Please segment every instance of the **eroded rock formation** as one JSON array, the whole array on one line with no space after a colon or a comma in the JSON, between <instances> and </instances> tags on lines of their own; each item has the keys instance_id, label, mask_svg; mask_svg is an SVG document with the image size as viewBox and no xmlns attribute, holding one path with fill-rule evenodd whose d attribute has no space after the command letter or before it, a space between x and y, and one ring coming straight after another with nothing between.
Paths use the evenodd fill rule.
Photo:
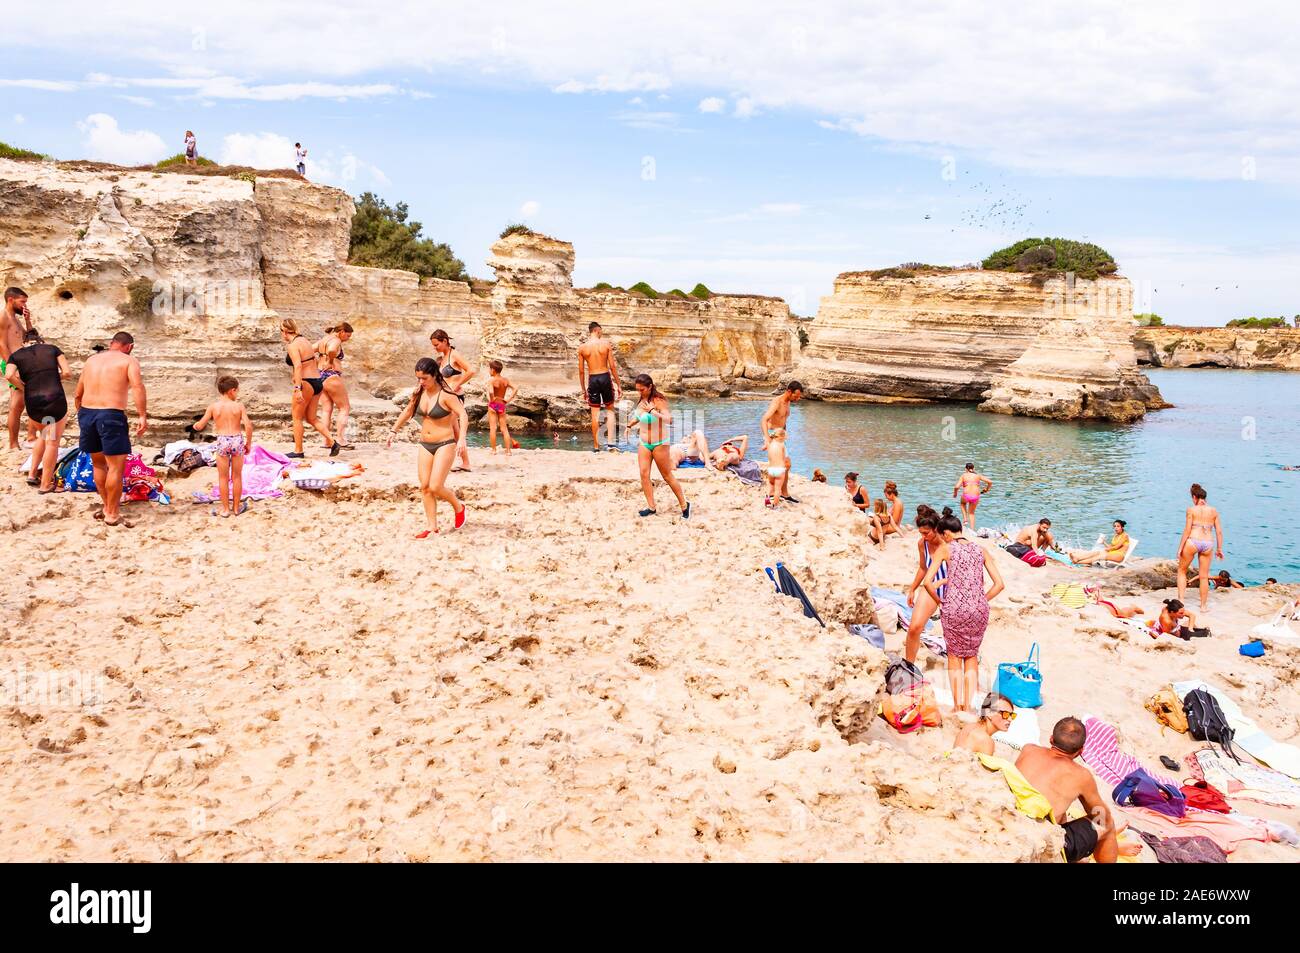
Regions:
<instances>
[{"instance_id":1,"label":"eroded rock formation","mask_svg":"<svg viewBox=\"0 0 1300 953\"><path fill-rule=\"evenodd\" d=\"M357 332L347 349L347 372L359 437L369 434L368 421L392 414L392 397L411 387L415 360L430 353L429 333L443 327L471 362L500 357L522 391L521 410L548 427L580 423L586 416L577 394L576 351L591 320L600 321L616 344L626 378L644 370L668 385L725 393L733 380L771 381L790 367L796 347L790 310L778 299L720 295L706 301L646 298L573 289L573 245L541 235L515 233L494 244L489 263L498 276L495 284L424 280L408 272L347 265L352 199L342 191L295 178L162 173L97 166L0 160L0 219L7 223L0 245L0 281L25 287L36 326L67 352L74 365L120 329L133 333L145 362L152 418L162 430L185 423L211 399L215 377L231 372L241 380L241 397L260 421L277 425L287 419L288 385L278 321L291 317L309 337L345 319Z\"/></svg>"},{"instance_id":2,"label":"eroded rock formation","mask_svg":"<svg viewBox=\"0 0 1300 953\"><path fill-rule=\"evenodd\" d=\"M882 400L907 399L980 401L983 410L1056 418L1095 418L1128 422L1164 404L1155 388L1139 373L1130 337L1132 326L1131 288L1127 279L1112 277L1089 280L972 270L878 277L866 272L840 274L832 295L823 298L797 372L814 396L835 400Z\"/></svg>"},{"instance_id":3,"label":"eroded rock formation","mask_svg":"<svg viewBox=\"0 0 1300 953\"><path fill-rule=\"evenodd\" d=\"M1300 328L1250 329L1165 326L1138 328L1134 338L1139 363L1160 367L1182 368L1209 367L1253 369L1300 370Z\"/></svg>"}]
</instances>

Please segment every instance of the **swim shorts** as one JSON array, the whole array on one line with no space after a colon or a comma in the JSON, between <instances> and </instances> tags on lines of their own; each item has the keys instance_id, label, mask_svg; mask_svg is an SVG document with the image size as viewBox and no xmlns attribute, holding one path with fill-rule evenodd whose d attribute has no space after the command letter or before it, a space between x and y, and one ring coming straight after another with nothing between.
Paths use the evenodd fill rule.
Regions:
<instances>
[{"instance_id":1,"label":"swim shorts","mask_svg":"<svg viewBox=\"0 0 1300 953\"><path fill-rule=\"evenodd\" d=\"M1067 822L1061 825L1065 834L1063 853L1067 863L1077 863L1091 856L1096 848L1098 841L1098 834L1091 820L1086 817Z\"/></svg>"},{"instance_id":2,"label":"swim shorts","mask_svg":"<svg viewBox=\"0 0 1300 953\"><path fill-rule=\"evenodd\" d=\"M243 456L247 450L243 433L232 435L217 435L215 451L217 455L228 459L238 456Z\"/></svg>"},{"instance_id":3,"label":"swim shorts","mask_svg":"<svg viewBox=\"0 0 1300 953\"><path fill-rule=\"evenodd\" d=\"M7 369L7 363L4 358L0 358L0 379L4 379ZM15 392L18 388L13 384L6 381L10 390Z\"/></svg>"},{"instance_id":4,"label":"swim shorts","mask_svg":"<svg viewBox=\"0 0 1300 953\"><path fill-rule=\"evenodd\" d=\"M131 451L128 422L126 414L122 409L95 409L82 407L77 416L80 429L79 449L89 454L101 453L109 456L128 455Z\"/></svg>"},{"instance_id":5,"label":"swim shorts","mask_svg":"<svg viewBox=\"0 0 1300 953\"><path fill-rule=\"evenodd\" d=\"M587 397L589 405L594 408L603 408L612 406L614 402L614 392L612 378L609 372L589 375L587 386Z\"/></svg>"}]
</instances>

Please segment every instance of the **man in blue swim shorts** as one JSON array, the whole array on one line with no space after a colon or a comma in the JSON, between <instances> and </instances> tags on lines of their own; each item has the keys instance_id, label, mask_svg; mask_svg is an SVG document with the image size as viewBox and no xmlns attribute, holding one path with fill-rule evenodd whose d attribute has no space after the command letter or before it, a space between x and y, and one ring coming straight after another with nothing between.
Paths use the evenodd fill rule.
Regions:
<instances>
[{"instance_id":1,"label":"man in blue swim shorts","mask_svg":"<svg viewBox=\"0 0 1300 953\"><path fill-rule=\"evenodd\" d=\"M96 487L103 502L102 511L94 515L112 527L122 523L120 511L125 463L131 449L126 407L129 393L135 405L139 420L135 433L138 438L148 430L147 397L138 360L131 355L134 345L133 336L126 332L119 332L113 338L109 348L93 355L85 361L74 397L80 431L79 448L92 457Z\"/></svg>"}]
</instances>

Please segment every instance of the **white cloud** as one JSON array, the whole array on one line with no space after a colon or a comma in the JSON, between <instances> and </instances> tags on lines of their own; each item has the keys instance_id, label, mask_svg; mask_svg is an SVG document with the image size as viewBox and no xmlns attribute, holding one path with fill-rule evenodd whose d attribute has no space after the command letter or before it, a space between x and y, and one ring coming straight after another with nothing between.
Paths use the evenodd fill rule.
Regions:
<instances>
[{"instance_id":1,"label":"white cloud","mask_svg":"<svg viewBox=\"0 0 1300 953\"><path fill-rule=\"evenodd\" d=\"M639 110L621 112L614 115L614 119L621 124L633 128L655 131L681 131L678 126L679 117L676 113L668 111L644 111Z\"/></svg>"},{"instance_id":2,"label":"white cloud","mask_svg":"<svg viewBox=\"0 0 1300 953\"><path fill-rule=\"evenodd\" d=\"M235 133L224 136L218 160L222 165L237 165L260 169L295 168L296 159L293 141L276 133L262 132L258 133Z\"/></svg>"},{"instance_id":3,"label":"white cloud","mask_svg":"<svg viewBox=\"0 0 1300 953\"><path fill-rule=\"evenodd\" d=\"M0 88L21 88L44 91L61 92L69 92L74 91L78 88L78 84L71 82L34 79L0 79Z\"/></svg>"},{"instance_id":4,"label":"white cloud","mask_svg":"<svg viewBox=\"0 0 1300 953\"><path fill-rule=\"evenodd\" d=\"M20 113L16 113L13 117L13 122L20 125L25 123L26 119L24 115Z\"/></svg>"},{"instance_id":5,"label":"white cloud","mask_svg":"<svg viewBox=\"0 0 1300 953\"><path fill-rule=\"evenodd\" d=\"M725 110L726 104L725 100L719 97L708 97L701 100L698 105L699 111L703 113L720 113Z\"/></svg>"},{"instance_id":6,"label":"white cloud","mask_svg":"<svg viewBox=\"0 0 1300 953\"><path fill-rule=\"evenodd\" d=\"M168 154L166 144L160 136L148 130L128 131L121 129L115 117L102 113L94 113L77 125L83 135L83 147L87 158L123 165L136 165L159 161Z\"/></svg>"},{"instance_id":7,"label":"white cloud","mask_svg":"<svg viewBox=\"0 0 1300 953\"><path fill-rule=\"evenodd\" d=\"M1274 4L1263 17L1249 4L1227 5L1209 0L1092 0L1081 7L1070 0L1039 0L1031 17L1012 7L974 13L964 0L881 0L865 15L859 0L829 0L801 10L779 0L699 4L697 0L657 0L651 8L589 3L579 16L559 17L544 5L518 0L499 0L489 15L467 6L432 19L418 0L393 0L379 11L340 0L318 0L304 18L301 6L257 0L224 0L221 15L230 22L257 23L257 29L225 32L201 54L207 73L198 74L190 44L159 41L163 37L189 37L194 15L188 7L65 2L58 17L37 3L6 9L6 28L53 63L92 48L128 51L151 69L173 71L177 93L206 99L285 100L308 97L353 98L399 94L399 86L367 81L378 75L412 71L431 78L549 88L569 93L736 90L736 116L796 112L854 134L924 154L947 154L1039 171L1097 175L1241 179L1244 158L1255 158L1260 179L1300 178L1300 78L1288 38L1300 32L1300 6ZM40 79L0 82L63 91L76 84Z\"/></svg>"},{"instance_id":8,"label":"white cloud","mask_svg":"<svg viewBox=\"0 0 1300 953\"><path fill-rule=\"evenodd\" d=\"M528 200L522 204L519 210L520 216L524 218L531 218L535 216L539 213L541 207L539 202L535 200Z\"/></svg>"},{"instance_id":9,"label":"white cloud","mask_svg":"<svg viewBox=\"0 0 1300 953\"><path fill-rule=\"evenodd\" d=\"M119 95L119 98L134 105L149 108L155 105L154 101L150 98L132 95Z\"/></svg>"}]
</instances>

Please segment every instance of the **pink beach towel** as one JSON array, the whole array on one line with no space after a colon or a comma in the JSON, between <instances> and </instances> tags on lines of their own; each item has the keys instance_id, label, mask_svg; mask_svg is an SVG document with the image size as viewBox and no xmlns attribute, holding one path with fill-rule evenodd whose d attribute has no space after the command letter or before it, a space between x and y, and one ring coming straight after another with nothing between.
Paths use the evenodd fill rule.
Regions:
<instances>
[{"instance_id":1,"label":"pink beach towel","mask_svg":"<svg viewBox=\"0 0 1300 953\"><path fill-rule=\"evenodd\" d=\"M1136 758L1122 751L1119 747L1115 730L1112 726L1096 718L1090 717L1085 721L1086 739L1082 754L1083 761L1101 778L1112 786L1118 784L1133 771L1144 767ZM1158 781L1177 787L1180 781L1148 770L1149 774Z\"/></svg>"},{"instance_id":2,"label":"pink beach towel","mask_svg":"<svg viewBox=\"0 0 1300 953\"><path fill-rule=\"evenodd\" d=\"M283 493L276 486L284 469L290 462L289 458L266 449L256 444L246 455L242 471L242 498L256 500L281 497ZM194 492L193 498L199 502L215 502L219 499L218 487L214 484L207 492Z\"/></svg>"}]
</instances>

